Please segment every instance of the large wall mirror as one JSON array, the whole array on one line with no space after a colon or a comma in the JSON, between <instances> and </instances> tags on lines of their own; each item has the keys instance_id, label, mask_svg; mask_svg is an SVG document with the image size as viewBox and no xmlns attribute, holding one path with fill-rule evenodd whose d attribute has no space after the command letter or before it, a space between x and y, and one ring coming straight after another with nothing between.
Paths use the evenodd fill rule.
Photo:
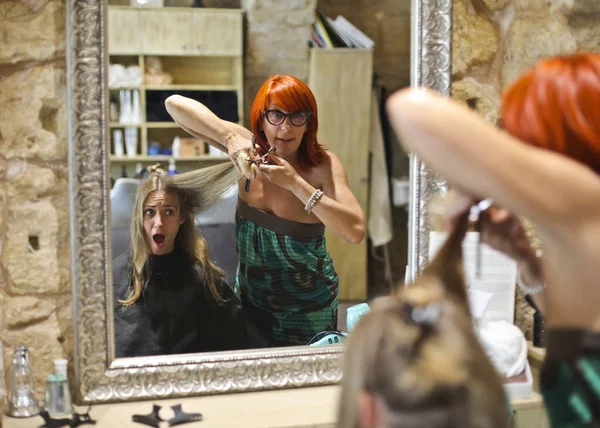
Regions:
<instances>
[{"instance_id":1,"label":"large wall mirror","mask_svg":"<svg viewBox=\"0 0 600 428\"><path fill-rule=\"evenodd\" d=\"M75 367L78 402L95 403L334 384L340 381L343 346L279 346L220 350L208 347L202 352L170 352L163 355L121 353L116 338L122 333L115 293L115 259L130 250L130 232L133 198L138 188L140 170L157 162L181 172L229 161L222 153L194 139L172 121L164 107L165 98L177 92L199 100L229 121L244 125L249 108L248 91L244 84L244 10L198 8L165 10L124 6L102 0L67 0L70 154L70 184L76 336ZM307 79L317 98L323 127L319 139L335 135L344 140L369 133L369 109L363 118L354 111L349 111L344 122L329 120L328 111L357 105L359 99L371 104L372 51L342 50L344 58L334 57L336 49L316 49L308 55L313 76L332 72L336 80L335 88L325 80ZM426 86L448 94L450 86L451 0L411 0L411 85ZM236 282L235 217L238 187L233 187L207 212L196 218L194 226L206 237L216 263L224 270L227 281ZM411 191L408 260L409 277L414 278L427 260L427 202L443 188L443 181L432 175L417 158L411 158ZM349 173L350 186L365 209L369 168L357 164L355 159L368 158L368 148L363 144L364 153L336 151ZM331 239L331 248L340 256L340 281L361 283L365 271L352 259L354 252L367 252L363 246L351 247ZM350 285L343 290L349 298L360 299L360 291ZM173 165L173 142L177 140L177 156ZM365 81L364 90L352 82ZM325 105L333 97L337 104ZM116 108L128 104L131 110Z\"/></svg>"}]
</instances>

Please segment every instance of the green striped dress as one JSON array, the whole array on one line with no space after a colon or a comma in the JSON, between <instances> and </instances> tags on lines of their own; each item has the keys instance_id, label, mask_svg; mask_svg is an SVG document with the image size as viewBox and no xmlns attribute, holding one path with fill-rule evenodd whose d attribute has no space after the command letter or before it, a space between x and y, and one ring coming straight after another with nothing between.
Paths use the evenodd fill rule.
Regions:
<instances>
[{"instance_id":1,"label":"green striped dress","mask_svg":"<svg viewBox=\"0 0 600 428\"><path fill-rule=\"evenodd\" d=\"M239 198L236 215L236 245L239 263L236 281L236 291L240 296L246 313L251 316L261 333L271 346L306 345L314 335L323 330L337 330L338 288L338 278L332 259L327 250L323 224L302 223L281 218L257 209Z\"/></svg>"},{"instance_id":2,"label":"green striped dress","mask_svg":"<svg viewBox=\"0 0 600 428\"><path fill-rule=\"evenodd\" d=\"M546 356L542 369L540 379L541 390L552 428L595 428L600 427L600 333L574 329L556 329L546 332Z\"/></svg>"}]
</instances>

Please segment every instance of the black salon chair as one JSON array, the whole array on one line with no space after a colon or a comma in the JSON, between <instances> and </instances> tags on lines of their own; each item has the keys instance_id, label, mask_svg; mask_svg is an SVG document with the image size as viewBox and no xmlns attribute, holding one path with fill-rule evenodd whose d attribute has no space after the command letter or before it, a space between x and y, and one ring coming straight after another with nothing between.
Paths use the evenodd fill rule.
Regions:
<instances>
[{"instance_id":1,"label":"black salon chair","mask_svg":"<svg viewBox=\"0 0 600 428\"><path fill-rule=\"evenodd\" d=\"M238 195L237 185L235 185L224 193L220 199L207 210L203 212L196 217L196 226L205 238L209 248L209 257L225 272L227 282L232 286L234 286L238 262L235 233L236 226L235 221L235 213Z\"/></svg>"},{"instance_id":2,"label":"black salon chair","mask_svg":"<svg viewBox=\"0 0 600 428\"><path fill-rule=\"evenodd\" d=\"M111 190L111 214L110 218L111 230L111 236L112 258L114 258L125 252L130 250L130 232L131 218L135 201L135 197L141 180L130 178L118 178Z\"/></svg>"}]
</instances>

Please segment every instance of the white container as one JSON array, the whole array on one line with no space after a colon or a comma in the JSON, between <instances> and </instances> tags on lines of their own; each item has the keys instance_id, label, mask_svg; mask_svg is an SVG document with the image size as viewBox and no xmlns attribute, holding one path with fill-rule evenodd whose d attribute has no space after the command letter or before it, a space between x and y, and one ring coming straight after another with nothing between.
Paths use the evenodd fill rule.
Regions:
<instances>
[{"instance_id":1,"label":"white container","mask_svg":"<svg viewBox=\"0 0 600 428\"><path fill-rule=\"evenodd\" d=\"M133 127L126 127L125 130L125 143L127 155L129 157L135 157L137 154L137 147L138 143L137 128Z\"/></svg>"},{"instance_id":2,"label":"white container","mask_svg":"<svg viewBox=\"0 0 600 428\"><path fill-rule=\"evenodd\" d=\"M119 122L122 123L127 123L127 122L129 115L127 102L126 97L126 90L120 90L119 93Z\"/></svg>"},{"instance_id":3,"label":"white container","mask_svg":"<svg viewBox=\"0 0 600 428\"><path fill-rule=\"evenodd\" d=\"M141 123L141 115L140 98L138 89L133 91L132 112L132 123L138 124Z\"/></svg>"},{"instance_id":4,"label":"white container","mask_svg":"<svg viewBox=\"0 0 600 428\"><path fill-rule=\"evenodd\" d=\"M533 394L533 379L529 363L529 361L526 362L525 371L526 381L522 382L504 383L504 389L506 393L511 401L515 400L524 399L530 398Z\"/></svg>"},{"instance_id":5,"label":"white container","mask_svg":"<svg viewBox=\"0 0 600 428\"><path fill-rule=\"evenodd\" d=\"M393 194L393 202L394 206L403 206L409 204L409 180L405 178L397 179L399 178L392 178Z\"/></svg>"},{"instance_id":6,"label":"white container","mask_svg":"<svg viewBox=\"0 0 600 428\"><path fill-rule=\"evenodd\" d=\"M180 137L178 136L176 136L173 141L172 144L172 156L176 158L179 158L181 155L181 146Z\"/></svg>"},{"instance_id":7,"label":"white container","mask_svg":"<svg viewBox=\"0 0 600 428\"><path fill-rule=\"evenodd\" d=\"M215 147L209 144L208 146L209 148L209 154L210 156L219 157L226 157L227 155L227 153L223 152Z\"/></svg>"},{"instance_id":8,"label":"white container","mask_svg":"<svg viewBox=\"0 0 600 428\"><path fill-rule=\"evenodd\" d=\"M54 362L55 368L55 372L58 373L62 374L63 376L68 377L67 374L68 359L55 359Z\"/></svg>"},{"instance_id":9,"label":"white container","mask_svg":"<svg viewBox=\"0 0 600 428\"><path fill-rule=\"evenodd\" d=\"M120 157L124 156L123 132L123 131L119 129L117 129L113 131L114 156Z\"/></svg>"}]
</instances>

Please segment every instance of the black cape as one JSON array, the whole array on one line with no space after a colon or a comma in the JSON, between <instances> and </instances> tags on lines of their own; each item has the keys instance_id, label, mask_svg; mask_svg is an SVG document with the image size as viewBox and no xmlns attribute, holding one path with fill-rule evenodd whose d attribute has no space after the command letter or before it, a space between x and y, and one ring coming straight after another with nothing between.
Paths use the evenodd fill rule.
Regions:
<instances>
[{"instance_id":1,"label":"black cape","mask_svg":"<svg viewBox=\"0 0 600 428\"><path fill-rule=\"evenodd\" d=\"M150 256L146 266L150 274L150 280L140 299L125 310L118 300L124 300L128 294L130 279L130 253L124 253L114 259L113 264L115 332L115 354L117 358L127 357L221 351L261 347L260 339L250 341L248 332L254 329L248 322L243 312L240 300L227 283L221 278L216 278L216 286L226 302L218 303L214 300L205 286L201 266L185 255L175 252L161 256Z\"/></svg>"}]
</instances>

